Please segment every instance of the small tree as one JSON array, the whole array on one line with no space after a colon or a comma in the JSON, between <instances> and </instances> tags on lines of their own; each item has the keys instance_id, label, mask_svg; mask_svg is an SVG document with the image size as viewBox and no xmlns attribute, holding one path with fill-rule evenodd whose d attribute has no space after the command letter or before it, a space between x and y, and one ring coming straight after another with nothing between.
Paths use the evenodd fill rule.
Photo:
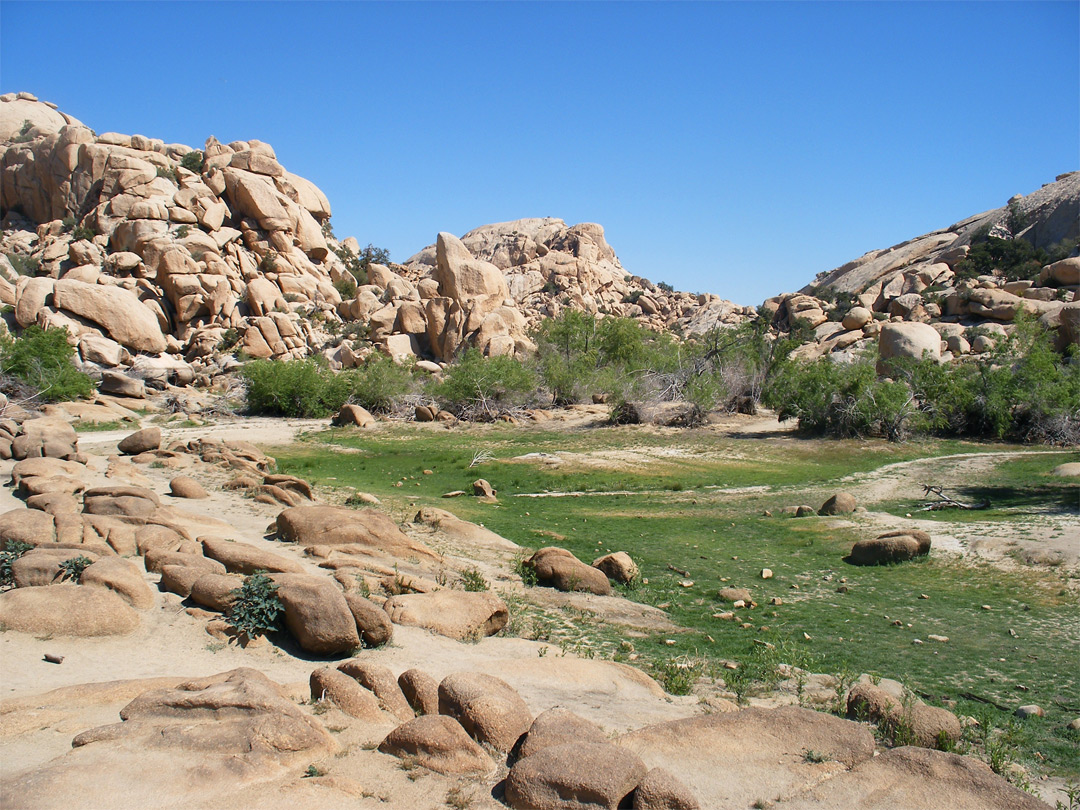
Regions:
<instances>
[{"instance_id":1,"label":"small tree","mask_svg":"<svg viewBox=\"0 0 1080 810\"><path fill-rule=\"evenodd\" d=\"M537 380L533 372L517 360L509 357L484 357L476 348L469 348L458 362L448 368L442 382L434 384L431 389L431 395L449 411L462 418L470 419L491 420L507 409L524 405L535 392Z\"/></svg>"},{"instance_id":2,"label":"small tree","mask_svg":"<svg viewBox=\"0 0 1080 810\"><path fill-rule=\"evenodd\" d=\"M72 361L75 349L69 344L66 328L45 330L35 324L24 330L18 338L12 339L7 336L0 336L0 373L14 376L28 385L37 397L46 401L65 401L89 396L95 388L89 376L77 370Z\"/></svg>"}]
</instances>

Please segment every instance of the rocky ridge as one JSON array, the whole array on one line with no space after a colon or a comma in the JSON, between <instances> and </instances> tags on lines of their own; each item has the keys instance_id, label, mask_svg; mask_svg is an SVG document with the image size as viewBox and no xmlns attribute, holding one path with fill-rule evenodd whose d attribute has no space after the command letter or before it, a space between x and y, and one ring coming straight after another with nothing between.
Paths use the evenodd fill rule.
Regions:
<instances>
[{"instance_id":1,"label":"rocky ridge","mask_svg":"<svg viewBox=\"0 0 1080 810\"><path fill-rule=\"evenodd\" d=\"M799 291L767 299L759 309L779 330L788 330L799 321L813 329L813 339L798 351L805 359L827 356L843 362L854 358L861 350L877 346L883 355L919 357L925 349L942 362L992 351L996 342L1008 334L1018 313L1027 312L1058 332L1059 347L1080 337L1080 263L1074 243L1080 238L1080 171L1064 174L1029 195L1012 197L1006 205L883 250L872 251L825 274ZM1024 239L1037 249L1072 242L1071 256L1044 266L1035 279L1009 281L995 274L963 279L953 269L968 256L975 241L983 234L1002 239Z\"/></svg>"},{"instance_id":2,"label":"rocky ridge","mask_svg":"<svg viewBox=\"0 0 1080 810\"><path fill-rule=\"evenodd\" d=\"M525 355L533 350L527 330L541 319L567 307L636 318L651 328L696 332L743 321L754 312L713 296L676 293L625 272L598 224L568 225L557 219L533 219L482 227L459 239L446 233L403 265L369 265L366 282L357 287L349 266L362 250L355 238L336 240L330 227L331 203L313 183L284 169L271 146L256 140L221 143L211 136L200 151L140 135L99 134L28 93L0 96L3 233L0 244L0 301L12 307L17 326L67 327L83 365L93 373L113 368L176 384L205 383L236 366L234 347L250 358L298 359L321 351L338 368L360 364L369 349L336 335L355 321L375 347L396 358L413 356L448 362L467 344L489 355Z\"/></svg>"}]
</instances>

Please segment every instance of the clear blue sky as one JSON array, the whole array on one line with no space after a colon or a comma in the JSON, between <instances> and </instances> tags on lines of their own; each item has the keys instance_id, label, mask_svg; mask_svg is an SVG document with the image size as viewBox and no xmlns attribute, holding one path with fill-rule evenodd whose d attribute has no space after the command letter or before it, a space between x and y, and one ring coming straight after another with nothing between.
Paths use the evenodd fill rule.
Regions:
<instances>
[{"instance_id":1,"label":"clear blue sky","mask_svg":"<svg viewBox=\"0 0 1080 810\"><path fill-rule=\"evenodd\" d=\"M745 304L796 288L845 261L991 208L1080 167L1080 6L1077 2L649 3L25 3L0 1L0 92L29 90L100 131L137 133L199 147L211 133L223 141L257 138L272 144L285 167L317 183L332 200L335 232L385 247L400 261L430 243L441 229L459 234L485 223L534 216L600 222L627 270L691 291L709 291Z\"/></svg>"}]
</instances>

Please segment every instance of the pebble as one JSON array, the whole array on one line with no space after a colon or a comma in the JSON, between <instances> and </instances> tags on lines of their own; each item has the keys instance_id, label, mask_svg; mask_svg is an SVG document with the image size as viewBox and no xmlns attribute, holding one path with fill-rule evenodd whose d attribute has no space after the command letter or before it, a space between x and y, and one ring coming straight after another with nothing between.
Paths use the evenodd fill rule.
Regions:
<instances>
[{"instance_id":1,"label":"pebble","mask_svg":"<svg viewBox=\"0 0 1080 810\"><path fill-rule=\"evenodd\" d=\"M760 575L762 579L769 579L773 577L773 571L768 568L762 568Z\"/></svg>"},{"instance_id":2,"label":"pebble","mask_svg":"<svg viewBox=\"0 0 1080 810\"><path fill-rule=\"evenodd\" d=\"M930 598L927 594L920 594L919 599L926 600Z\"/></svg>"},{"instance_id":3,"label":"pebble","mask_svg":"<svg viewBox=\"0 0 1080 810\"><path fill-rule=\"evenodd\" d=\"M930 634L928 637L929 640L941 643L948 643L950 639L946 636Z\"/></svg>"},{"instance_id":4,"label":"pebble","mask_svg":"<svg viewBox=\"0 0 1080 810\"><path fill-rule=\"evenodd\" d=\"M1021 719L1026 719L1030 717L1043 717L1045 713L1041 707L1035 704L1027 704L1029 705L1020 706L1015 712L1015 716Z\"/></svg>"},{"instance_id":5,"label":"pebble","mask_svg":"<svg viewBox=\"0 0 1080 810\"><path fill-rule=\"evenodd\" d=\"M913 639L912 642L915 645L921 645L925 642L919 639Z\"/></svg>"},{"instance_id":6,"label":"pebble","mask_svg":"<svg viewBox=\"0 0 1080 810\"><path fill-rule=\"evenodd\" d=\"M982 604L980 609L988 611L992 609L991 605L986 604Z\"/></svg>"},{"instance_id":7,"label":"pebble","mask_svg":"<svg viewBox=\"0 0 1080 810\"><path fill-rule=\"evenodd\" d=\"M783 604L783 600L779 597L772 597L770 600L770 604L774 606L778 606Z\"/></svg>"}]
</instances>

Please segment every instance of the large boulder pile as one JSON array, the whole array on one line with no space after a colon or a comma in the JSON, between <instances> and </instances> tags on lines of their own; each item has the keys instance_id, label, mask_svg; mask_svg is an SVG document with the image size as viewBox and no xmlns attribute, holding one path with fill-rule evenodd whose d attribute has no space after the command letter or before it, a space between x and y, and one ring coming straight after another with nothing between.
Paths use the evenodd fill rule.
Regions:
<instances>
[{"instance_id":1,"label":"large boulder pile","mask_svg":"<svg viewBox=\"0 0 1080 810\"><path fill-rule=\"evenodd\" d=\"M362 248L354 237L336 240L329 225L332 207L313 183L284 169L271 145L255 140L221 143L211 136L199 150L139 135L99 134L27 93L0 95L0 166L3 172L0 302L12 306L18 326L66 327L85 367L124 393L137 396L139 378L156 387L204 382L236 366L230 353L240 349L250 358L291 359L322 352L333 365L348 368L363 363L370 348L332 336L340 322L360 322L374 347L395 358L419 356L448 361L466 344L491 355L525 355L535 349L526 333L536 322L567 307L636 318L656 330L678 326L688 334L741 322L754 312L713 296L678 293L625 272L599 225L540 218L483 226L459 238L447 232L403 265L369 264L366 278L354 278Z\"/></svg>"},{"instance_id":2,"label":"large boulder pile","mask_svg":"<svg viewBox=\"0 0 1080 810\"><path fill-rule=\"evenodd\" d=\"M458 301L471 296L462 289L511 299L529 327L545 317L554 317L567 308L638 319L642 324L657 330L678 328L685 334L701 334L716 326L735 325L754 315L753 308L740 307L715 295L682 293L626 272L605 237L603 226L593 222L569 226L557 218L532 218L480 226L459 239L440 233L438 241L408 259L402 272L417 283L423 298L428 291ZM467 320L479 326L483 321L472 315ZM498 341L495 350L509 346L509 341ZM487 330L480 330L480 341L487 340Z\"/></svg>"}]
</instances>

